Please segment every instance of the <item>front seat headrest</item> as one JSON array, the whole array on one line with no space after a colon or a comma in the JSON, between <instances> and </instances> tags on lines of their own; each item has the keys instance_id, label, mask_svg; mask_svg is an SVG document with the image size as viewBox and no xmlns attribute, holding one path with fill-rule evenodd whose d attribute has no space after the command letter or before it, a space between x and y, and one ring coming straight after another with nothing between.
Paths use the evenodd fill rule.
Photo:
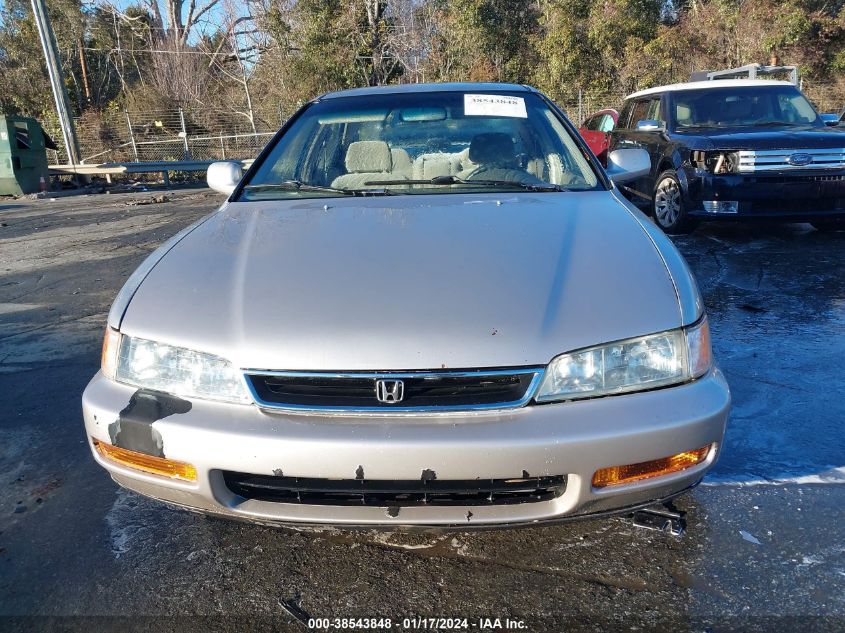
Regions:
<instances>
[{"instance_id":1,"label":"front seat headrest","mask_svg":"<svg viewBox=\"0 0 845 633\"><path fill-rule=\"evenodd\" d=\"M491 165L510 166L516 162L515 146L511 137L504 133L485 133L473 136L469 149L468 159L473 163L484 165Z\"/></svg>"},{"instance_id":2,"label":"front seat headrest","mask_svg":"<svg viewBox=\"0 0 845 633\"><path fill-rule=\"evenodd\" d=\"M385 141L359 141L351 143L346 152L345 165L348 173L380 173L392 171L392 161L390 149Z\"/></svg>"}]
</instances>

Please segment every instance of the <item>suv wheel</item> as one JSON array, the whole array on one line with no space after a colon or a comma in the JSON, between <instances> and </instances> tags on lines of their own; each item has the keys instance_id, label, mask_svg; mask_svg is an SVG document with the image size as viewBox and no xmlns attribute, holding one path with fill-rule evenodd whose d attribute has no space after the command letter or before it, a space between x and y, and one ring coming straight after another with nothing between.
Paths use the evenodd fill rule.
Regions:
<instances>
[{"instance_id":1,"label":"suv wheel","mask_svg":"<svg viewBox=\"0 0 845 633\"><path fill-rule=\"evenodd\" d=\"M830 220L821 220L810 223L817 230L821 232L828 232L845 231L845 220L841 219L834 219Z\"/></svg>"},{"instance_id":2,"label":"suv wheel","mask_svg":"<svg viewBox=\"0 0 845 633\"><path fill-rule=\"evenodd\" d=\"M656 222L666 233L674 234L689 233L695 228L696 222L687 215L683 202L681 187L675 171L668 170L661 173L657 179L653 199L652 211Z\"/></svg>"}]
</instances>

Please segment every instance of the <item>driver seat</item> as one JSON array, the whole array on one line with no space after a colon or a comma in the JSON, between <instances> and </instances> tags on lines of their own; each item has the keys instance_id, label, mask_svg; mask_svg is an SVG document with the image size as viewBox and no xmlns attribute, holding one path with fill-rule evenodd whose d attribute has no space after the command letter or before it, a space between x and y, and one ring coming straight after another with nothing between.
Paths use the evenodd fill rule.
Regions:
<instances>
[{"instance_id":1,"label":"driver seat","mask_svg":"<svg viewBox=\"0 0 845 633\"><path fill-rule=\"evenodd\" d=\"M462 179L469 179L514 180L521 181L529 179L540 182L537 178L520 168L513 139L508 134L495 132L478 134L472 138L467 156L469 165L457 176Z\"/></svg>"},{"instance_id":2,"label":"driver seat","mask_svg":"<svg viewBox=\"0 0 845 633\"><path fill-rule=\"evenodd\" d=\"M495 132L479 134L474 136L471 141L468 154L469 161L477 165L489 167L510 168L519 168L514 141L508 134Z\"/></svg>"}]
</instances>

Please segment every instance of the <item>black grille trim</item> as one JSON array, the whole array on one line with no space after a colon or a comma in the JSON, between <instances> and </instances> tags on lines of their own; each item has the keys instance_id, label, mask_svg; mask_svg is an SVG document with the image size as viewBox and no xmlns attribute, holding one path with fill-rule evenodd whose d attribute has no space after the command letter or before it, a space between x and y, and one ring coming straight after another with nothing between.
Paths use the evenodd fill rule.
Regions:
<instances>
[{"instance_id":1,"label":"black grille trim","mask_svg":"<svg viewBox=\"0 0 845 633\"><path fill-rule=\"evenodd\" d=\"M462 506L503 505L547 501L558 497L565 492L567 480L566 475L505 479L446 480L344 480L246 474L232 471L223 471L223 478L228 488L235 494L245 498L268 502L314 505L386 507L432 506Z\"/></svg>"},{"instance_id":2,"label":"black grille trim","mask_svg":"<svg viewBox=\"0 0 845 633\"><path fill-rule=\"evenodd\" d=\"M840 182L845 181L845 174L820 174L806 175L784 174L778 173L767 176L751 177L742 180L752 183L772 184L793 183L822 182Z\"/></svg>"},{"instance_id":3,"label":"black grille trim","mask_svg":"<svg viewBox=\"0 0 845 633\"><path fill-rule=\"evenodd\" d=\"M495 409L517 407L526 404L533 396L543 372L543 368L519 368L502 370L391 372L350 372L346 373L245 371L247 382L257 403L263 407L290 410L313 411L413 412L420 411L454 411L478 409ZM401 380L403 384L403 399L392 403L380 402L376 396L376 384L378 380Z\"/></svg>"},{"instance_id":4,"label":"black grille trim","mask_svg":"<svg viewBox=\"0 0 845 633\"><path fill-rule=\"evenodd\" d=\"M772 200L758 201L740 202L739 213L788 213L793 212L802 214L805 210L801 208L803 201L792 199L770 199ZM820 212L845 211L845 198L816 198L813 203L812 212Z\"/></svg>"}]
</instances>

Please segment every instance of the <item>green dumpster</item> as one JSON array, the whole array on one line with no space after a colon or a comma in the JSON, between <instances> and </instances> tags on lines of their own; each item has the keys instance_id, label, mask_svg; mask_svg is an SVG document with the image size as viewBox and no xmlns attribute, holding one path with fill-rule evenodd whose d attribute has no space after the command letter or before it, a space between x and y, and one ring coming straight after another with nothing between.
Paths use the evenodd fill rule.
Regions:
<instances>
[{"instance_id":1,"label":"green dumpster","mask_svg":"<svg viewBox=\"0 0 845 633\"><path fill-rule=\"evenodd\" d=\"M56 149L55 144L35 119L15 116L0 116L0 195L13 195L17 196L40 191L49 183L49 175L46 148Z\"/></svg>"}]
</instances>

